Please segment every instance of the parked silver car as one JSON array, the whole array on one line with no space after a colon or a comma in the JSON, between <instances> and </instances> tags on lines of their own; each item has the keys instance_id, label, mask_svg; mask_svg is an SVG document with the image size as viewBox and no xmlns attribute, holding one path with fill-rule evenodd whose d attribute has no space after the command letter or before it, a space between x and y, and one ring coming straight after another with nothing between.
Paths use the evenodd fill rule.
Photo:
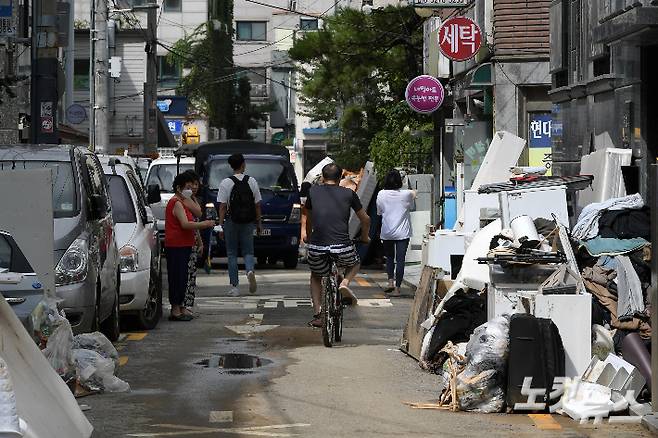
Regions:
<instances>
[{"instance_id":1,"label":"parked silver car","mask_svg":"<svg viewBox=\"0 0 658 438\"><path fill-rule=\"evenodd\" d=\"M119 296L120 278L119 255L115 238L109 191L102 167L97 157L87 149L70 146L23 145L0 145L0 172L24 169L51 168L53 172L54 254L56 293L63 301L60 305L70 321L75 333L99 330L112 340L118 339L120 333L119 320Z\"/></svg>"}]
</instances>

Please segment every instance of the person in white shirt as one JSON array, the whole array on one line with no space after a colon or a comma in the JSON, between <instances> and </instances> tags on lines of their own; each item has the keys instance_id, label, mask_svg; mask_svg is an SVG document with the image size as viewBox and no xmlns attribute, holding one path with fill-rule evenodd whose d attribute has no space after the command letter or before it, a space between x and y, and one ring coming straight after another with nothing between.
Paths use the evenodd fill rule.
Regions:
<instances>
[{"instance_id":1,"label":"person in white shirt","mask_svg":"<svg viewBox=\"0 0 658 438\"><path fill-rule=\"evenodd\" d=\"M231 177L224 179L220 184L218 193L219 213L220 236L225 239L228 262L229 278L232 287L228 295L235 297L240 296L238 269L238 250L241 250L245 264L250 293L255 293L257 289L255 273L254 240L255 230L260 235L262 230L261 213L261 204L262 198L257 181L245 174L246 164L243 154L233 154L228 161L235 174Z\"/></svg>"},{"instance_id":2,"label":"person in white shirt","mask_svg":"<svg viewBox=\"0 0 658 438\"><path fill-rule=\"evenodd\" d=\"M398 170L391 170L387 175L384 182L384 189L380 191L377 197L377 212L382 218L382 227L380 235L383 245L386 258L386 264L389 283L387 292L391 296L400 296L400 290L404 276L406 254L412 233L410 215L416 195L414 190L402 190L402 178Z\"/></svg>"}]
</instances>

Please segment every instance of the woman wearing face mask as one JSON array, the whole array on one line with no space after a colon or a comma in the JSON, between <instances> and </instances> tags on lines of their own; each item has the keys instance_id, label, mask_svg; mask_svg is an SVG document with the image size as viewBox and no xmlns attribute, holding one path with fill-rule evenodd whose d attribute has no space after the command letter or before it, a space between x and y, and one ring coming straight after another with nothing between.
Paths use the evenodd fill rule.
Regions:
<instances>
[{"instance_id":1,"label":"woman wearing face mask","mask_svg":"<svg viewBox=\"0 0 658 438\"><path fill-rule=\"evenodd\" d=\"M173 188L175 193L168 203L165 212L165 244L167 256L167 262L169 293L169 299L171 306L171 313L169 319L173 321L190 321L192 317L183 313L183 304L187 290L188 278L188 267L193 247L195 243L197 230L211 228L215 225L214 221L208 221L196 222L191 211L187 206L193 194L194 177L188 173L181 173L174 179Z\"/></svg>"},{"instance_id":2,"label":"woman wearing face mask","mask_svg":"<svg viewBox=\"0 0 658 438\"><path fill-rule=\"evenodd\" d=\"M181 309L181 313L193 317L193 310L196 292L197 263L203 252L203 242L199 230L195 230L195 243L192 250L188 265L188 276L187 287L184 301ZM194 180L192 187L192 196L184 200L183 205L188 208L195 217L197 221L202 215L202 209L197 199L197 195L200 185L200 179L197 173L192 170L187 170L185 173L189 174Z\"/></svg>"}]
</instances>

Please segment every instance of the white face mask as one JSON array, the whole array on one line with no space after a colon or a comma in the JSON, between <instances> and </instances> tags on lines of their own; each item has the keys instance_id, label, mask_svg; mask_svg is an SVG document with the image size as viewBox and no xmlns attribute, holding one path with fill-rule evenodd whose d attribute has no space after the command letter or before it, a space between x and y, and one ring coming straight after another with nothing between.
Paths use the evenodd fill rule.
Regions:
<instances>
[{"instance_id":1,"label":"white face mask","mask_svg":"<svg viewBox=\"0 0 658 438\"><path fill-rule=\"evenodd\" d=\"M192 197L193 191L190 189L185 189L187 190L183 190L181 193L184 198L188 199Z\"/></svg>"}]
</instances>

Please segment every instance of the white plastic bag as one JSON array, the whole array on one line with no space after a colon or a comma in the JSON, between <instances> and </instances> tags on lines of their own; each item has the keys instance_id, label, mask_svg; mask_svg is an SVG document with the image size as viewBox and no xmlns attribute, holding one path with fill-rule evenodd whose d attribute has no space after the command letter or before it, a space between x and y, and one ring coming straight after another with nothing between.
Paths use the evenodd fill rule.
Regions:
<instances>
[{"instance_id":1,"label":"white plastic bag","mask_svg":"<svg viewBox=\"0 0 658 438\"><path fill-rule=\"evenodd\" d=\"M76 349L72 351L75 363L77 376L80 384L92 391L123 392L131 391L128 383L118 378L114 375L115 369L115 365L113 360L109 358L105 358L95 351L86 349Z\"/></svg>"},{"instance_id":2,"label":"white plastic bag","mask_svg":"<svg viewBox=\"0 0 658 438\"><path fill-rule=\"evenodd\" d=\"M95 351L105 358L110 359L114 362L115 368L119 366L119 355L116 349L110 340L106 336L99 332L92 333L88 333L76 335L73 339L72 349L85 349Z\"/></svg>"},{"instance_id":3,"label":"white plastic bag","mask_svg":"<svg viewBox=\"0 0 658 438\"><path fill-rule=\"evenodd\" d=\"M46 348L42 350L45 356L55 371L66 380L68 376L73 374L74 368L71 354L73 337L72 329L68 320L64 319L55 329L47 340Z\"/></svg>"},{"instance_id":4,"label":"white plastic bag","mask_svg":"<svg viewBox=\"0 0 658 438\"><path fill-rule=\"evenodd\" d=\"M467 345L465 354L467 362L465 369L457 376L457 396L461 410L488 413L500 412L505 406L505 393L507 358L509 353L509 319L506 315L494 319L476 328Z\"/></svg>"}]
</instances>

